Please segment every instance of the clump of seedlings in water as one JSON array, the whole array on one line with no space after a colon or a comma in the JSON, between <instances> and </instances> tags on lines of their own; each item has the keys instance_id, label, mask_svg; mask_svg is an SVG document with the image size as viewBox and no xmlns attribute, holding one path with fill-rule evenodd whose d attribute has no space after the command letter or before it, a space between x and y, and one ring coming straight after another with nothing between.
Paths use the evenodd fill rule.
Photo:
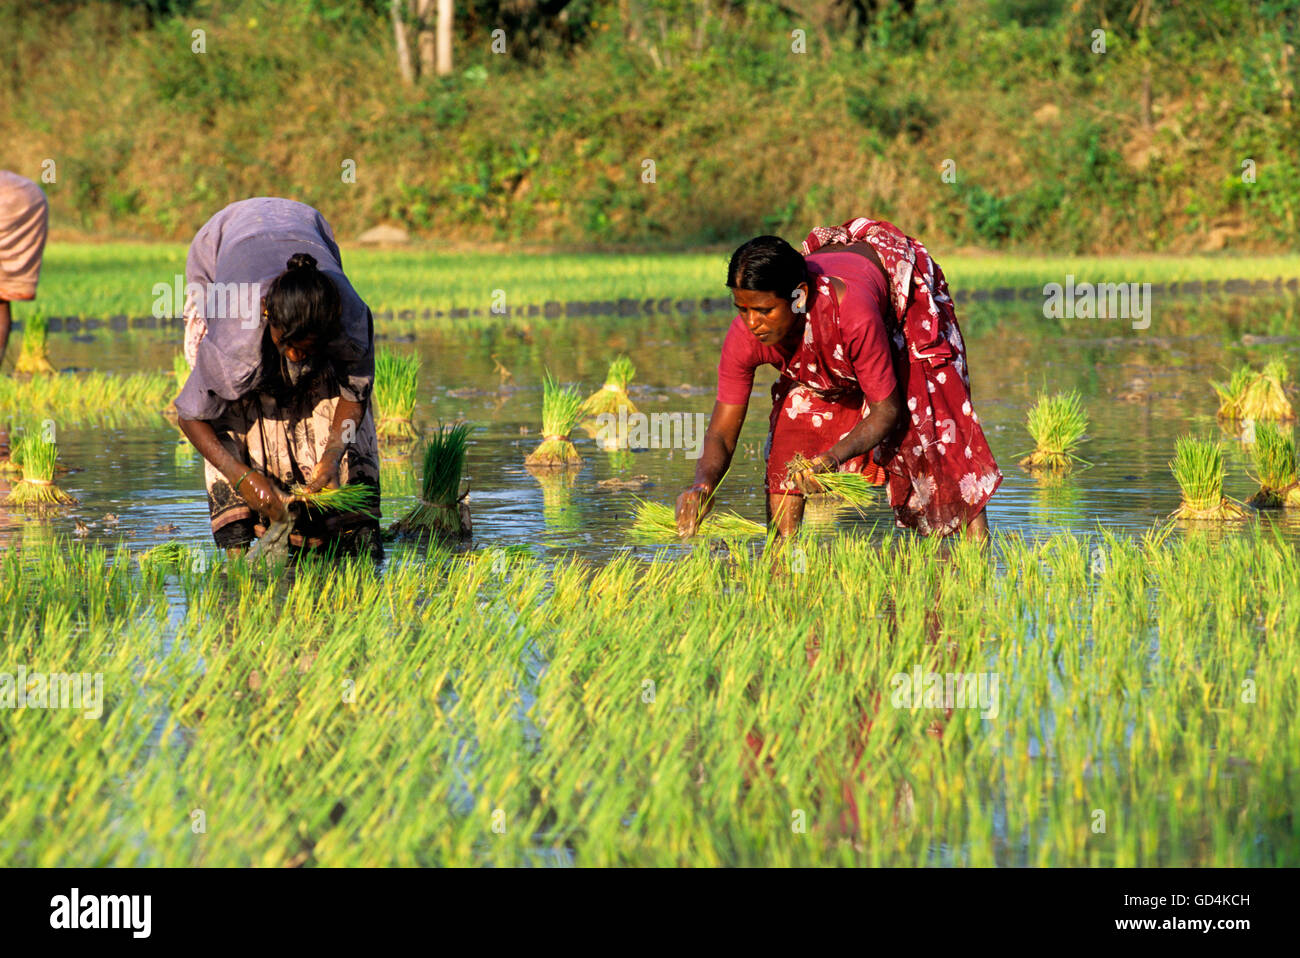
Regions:
<instances>
[{"instance_id":1,"label":"clump of seedlings in water","mask_svg":"<svg viewBox=\"0 0 1300 958\"><path fill-rule=\"evenodd\" d=\"M1181 489L1182 502L1172 515L1173 518L1208 521L1229 521L1245 519L1247 514L1241 506L1223 494L1223 483L1226 472L1221 444L1212 440L1185 436L1178 439L1174 458L1170 461L1169 466Z\"/></svg>"},{"instance_id":2,"label":"clump of seedlings in water","mask_svg":"<svg viewBox=\"0 0 1300 958\"><path fill-rule=\"evenodd\" d=\"M544 380L543 393L543 440L525 460L525 465L547 468L562 468L581 464L582 460L568 436L581 416L582 400L576 387L562 387L547 373Z\"/></svg>"},{"instance_id":3,"label":"clump of seedlings in water","mask_svg":"<svg viewBox=\"0 0 1300 958\"><path fill-rule=\"evenodd\" d=\"M160 372L120 375L92 372L75 375L68 374L37 376L21 382L11 377L0 377L0 415L12 414L54 418L61 422L88 421L111 422L157 416L172 394L174 384L171 376Z\"/></svg>"},{"instance_id":4,"label":"clump of seedlings in water","mask_svg":"<svg viewBox=\"0 0 1300 958\"><path fill-rule=\"evenodd\" d=\"M419 437L414 425L413 415L418 393L418 379L421 363L417 355L399 355L382 349L376 356L373 395L376 419L376 430L379 437L397 440L413 440Z\"/></svg>"},{"instance_id":5,"label":"clump of seedlings in water","mask_svg":"<svg viewBox=\"0 0 1300 958\"><path fill-rule=\"evenodd\" d=\"M15 441L13 449L13 459L21 465L22 478L15 484L6 500L7 504L28 507L75 504L76 500L57 486L54 480L57 464L57 444L47 441L38 433L29 430Z\"/></svg>"},{"instance_id":6,"label":"clump of seedlings in water","mask_svg":"<svg viewBox=\"0 0 1300 958\"><path fill-rule=\"evenodd\" d=\"M150 549L141 554L138 559L140 569L143 573L153 569L171 570L179 568L188 555L188 550L182 543L172 540Z\"/></svg>"},{"instance_id":7,"label":"clump of seedlings in water","mask_svg":"<svg viewBox=\"0 0 1300 958\"><path fill-rule=\"evenodd\" d=\"M1088 417L1083 408L1081 396L1076 391L1067 391L1055 395L1041 394L1037 402L1028 412L1026 426L1036 445L1035 449L1019 462L1024 468L1062 471L1070 469L1076 463L1085 463L1074 452L1082 440L1088 426Z\"/></svg>"},{"instance_id":8,"label":"clump of seedlings in water","mask_svg":"<svg viewBox=\"0 0 1300 958\"><path fill-rule=\"evenodd\" d=\"M1289 377L1286 364L1278 359L1267 363L1260 372L1245 364L1234 370L1226 383L1213 382L1212 385L1221 400L1217 418L1229 421L1290 421L1296 418L1295 412L1286 394L1285 385Z\"/></svg>"},{"instance_id":9,"label":"clump of seedlings in water","mask_svg":"<svg viewBox=\"0 0 1300 958\"><path fill-rule=\"evenodd\" d=\"M815 473L814 479L826 492L861 514L865 509L876 501L877 496L876 487L861 473L842 471ZM789 462L787 471L788 477L793 477L797 472L816 469L813 462L801 454L796 454Z\"/></svg>"},{"instance_id":10,"label":"clump of seedlings in water","mask_svg":"<svg viewBox=\"0 0 1300 958\"><path fill-rule=\"evenodd\" d=\"M594 417L603 414L618 414L620 409L625 409L629 415L637 411L627 393L627 388L635 373L635 366L627 355L621 355L611 362L603 387L591 395L583 403L579 414L584 417Z\"/></svg>"},{"instance_id":11,"label":"clump of seedlings in water","mask_svg":"<svg viewBox=\"0 0 1300 958\"><path fill-rule=\"evenodd\" d=\"M395 523L390 531L397 536L429 537L452 542L467 540L472 537L472 526L467 497L469 489L461 490L469 434L472 427L466 422L438 428L427 441L424 449L419 504Z\"/></svg>"},{"instance_id":12,"label":"clump of seedlings in water","mask_svg":"<svg viewBox=\"0 0 1300 958\"><path fill-rule=\"evenodd\" d=\"M49 324L47 318L38 314L25 320L19 355L15 365L15 371L19 373L31 374L52 373L56 371L49 359L47 345Z\"/></svg>"},{"instance_id":13,"label":"clump of seedlings in water","mask_svg":"<svg viewBox=\"0 0 1300 958\"><path fill-rule=\"evenodd\" d=\"M1294 438L1290 430L1284 430L1274 423L1265 421L1255 426L1254 441L1251 452L1255 477L1261 488L1248 500L1248 504L1260 508L1300 507L1300 470Z\"/></svg>"}]
</instances>

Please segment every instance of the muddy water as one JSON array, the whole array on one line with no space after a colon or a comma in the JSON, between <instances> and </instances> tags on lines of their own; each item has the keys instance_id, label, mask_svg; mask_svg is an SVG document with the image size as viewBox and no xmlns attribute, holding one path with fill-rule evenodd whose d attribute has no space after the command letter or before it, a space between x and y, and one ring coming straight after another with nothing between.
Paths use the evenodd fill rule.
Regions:
<instances>
[{"instance_id":1,"label":"muddy water","mask_svg":"<svg viewBox=\"0 0 1300 958\"><path fill-rule=\"evenodd\" d=\"M1039 301L971 302L958 309L966 337L975 403L1006 479L989 507L992 528L1038 537L1062 530L1142 533L1175 509L1179 495L1167 468L1177 436L1189 431L1218 435L1211 378L1226 378L1225 366L1281 356L1300 374L1300 323L1296 297L1170 298L1154 303L1151 328L1135 331L1127 320L1045 320ZM691 479L695 462L681 432L647 435L651 449L610 453L581 431L574 435L585 464L568 480L540 481L523 468L523 460L539 438L542 372L597 390L612 356L626 351L638 366L631 396L643 412L706 417L712 406L718 349L731 315L715 312L665 316L534 319L529 326L465 332L394 320L379 323L379 337L388 348L419 353L424 363L417 416L426 424L465 418L477 425L468 461L476 540L481 545L527 544L539 552L576 552L598 560L629 546L624 532L635 494L669 503ZM72 534L79 519L88 541L126 541L137 549L174 538L210 547L200 460L177 443L178 433L159 415L149 414L127 429L60 423L61 458L77 470L61 480L81 505L41 524L0 509L0 546L58 532ZM1061 480L1043 483L1015 464L1032 443L1023 428L1026 410L1042 387L1080 390L1091 418L1089 437L1080 452L1092 464ZM99 331L51 334L50 349L56 365L119 371L168 368L179 343L178 330ZM720 495L721 506L762 520L762 454L774 369L759 370L735 465ZM412 502L416 466L397 447L386 448L384 517L391 518ZM1240 444L1225 435L1229 451L1228 494L1242 499L1253 491ZM890 509L882 502L862 517L839 518L838 526L867 534L892 525ZM599 486L598 482L646 475L650 484L638 492ZM1270 518L1292 541L1300 541L1300 517ZM103 522L107 512L119 516L115 526ZM503 383L497 362L512 374ZM659 439L678 448L653 448Z\"/></svg>"}]
</instances>

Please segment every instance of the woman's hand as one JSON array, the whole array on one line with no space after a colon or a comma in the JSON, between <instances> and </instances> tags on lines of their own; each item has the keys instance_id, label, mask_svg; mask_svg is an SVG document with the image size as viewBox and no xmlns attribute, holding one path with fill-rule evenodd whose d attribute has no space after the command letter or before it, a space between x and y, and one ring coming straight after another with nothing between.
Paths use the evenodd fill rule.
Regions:
<instances>
[{"instance_id":1,"label":"woman's hand","mask_svg":"<svg viewBox=\"0 0 1300 958\"><path fill-rule=\"evenodd\" d=\"M254 471L249 473L238 481L237 492L249 508L275 522L282 521L288 517L288 505L291 500L282 494L276 486L267 476Z\"/></svg>"},{"instance_id":2,"label":"woman's hand","mask_svg":"<svg viewBox=\"0 0 1300 958\"><path fill-rule=\"evenodd\" d=\"M697 483L679 495L676 504L676 519L678 536L685 538L695 535L703 518L708 514L712 506L713 490L703 483Z\"/></svg>"},{"instance_id":3,"label":"woman's hand","mask_svg":"<svg viewBox=\"0 0 1300 958\"><path fill-rule=\"evenodd\" d=\"M789 478L804 495L809 495L822 493L826 490L815 479L816 474L826 473L838 471L839 463L831 453L825 453L811 460L810 467L795 471L790 471Z\"/></svg>"},{"instance_id":4,"label":"woman's hand","mask_svg":"<svg viewBox=\"0 0 1300 958\"><path fill-rule=\"evenodd\" d=\"M326 487L337 488L339 484L342 458L344 453L344 447L327 446L321 458L318 462L307 485L307 492L316 492Z\"/></svg>"}]
</instances>

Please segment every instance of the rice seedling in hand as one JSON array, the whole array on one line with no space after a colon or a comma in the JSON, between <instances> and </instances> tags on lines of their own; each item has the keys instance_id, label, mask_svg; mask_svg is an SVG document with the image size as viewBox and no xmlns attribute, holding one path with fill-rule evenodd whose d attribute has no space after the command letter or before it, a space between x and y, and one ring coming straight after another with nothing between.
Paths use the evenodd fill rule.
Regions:
<instances>
[{"instance_id":1,"label":"rice seedling in hand","mask_svg":"<svg viewBox=\"0 0 1300 958\"><path fill-rule=\"evenodd\" d=\"M327 487L310 493L304 485L291 486L290 492L294 500L303 503L308 511L329 512L364 513L365 508L373 501L373 489L369 486L360 482L332 488Z\"/></svg>"},{"instance_id":2,"label":"rice seedling in hand","mask_svg":"<svg viewBox=\"0 0 1300 958\"><path fill-rule=\"evenodd\" d=\"M622 355L611 362L604 386L585 400L581 408L581 415L585 417L594 417L603 414L617 414L621 408L631 414L637 411L627 393L627 387L635 373L635 366L627 355Z\"/></svg>"},{"instance_id":3,"label":"rice seedling in hand","mask_svg":"<svg viewBox=\"0 0 1300 958\"><path fill-rule=\"evenodd\" d=\"M1279 508L1286 504L1300 505L1300 487L1296 448L1294 438L1290 430L1283 430L1274 423L1263 420L1255 426L1255 441L1251 448L1255 478L1260 484L1260 490L1248 500L1248 504L1260 508Z\"/></svg>"},{"instance_id":4,"label":"rice seedling in hand","mask_svg":"<svg viewBox=\"0 0 1300 958\"><path fill-rule=\"evenodd\" d=\"M57 444L47 441L35 431L28 431L14 442L14 459L20 463L23 477L15 484L6 500L7 504L23 506L71 505L76 503L75 499L58 487L54 481L57 464Z\"/></svg>"},{"instance_id":5,"label":"rice seedling in hand","mask_svg":"<svg viewBox=\"0 0 1300 958\"><path fill-rule=\"evenodd\" d=\"M826 492L861 514L866 507L874 503L877 497L877 488L864 476L860 473L841 471L817 472L814 477L814 482ZM817 468L813 461L800 454L796 454L788 464L788 474L792 479L796 474L806 471L813 471Z\"/></svg>"},{"instance_id":6,"label":"rice seedling in hand","mask_svg":"<svg viewBox=\"0 0 1300 958\"><path fill-rule=\"evenodd\" d=\"M472 525L466 491L461 490L468 440L472 427L468 422L439 427L426 442L424 449L419 504L393 525L391 532L398 535L429 536L454 542L471 539Z\"/></svg>"},{"instance_id":7,"label":"rice seedling in hand","mask_svg":"<svg viewBox=\"0 0 1300 958\"><path fill-rule=\"evenodd\" d=\"M1171 518L1213 521L1232 521L1246 518L1245 510L1232 500L1223 495L1223 481L1226 472L1222 448L1217 441L1186 436L1178 438L1174 457L1168 464L1181 489L1182 502Z\"/></svg>"},{"instance_id":8,"label":"rice seedling in hand","mask_svg":"<svg viewBox=\"0 0 1300 958\"><path fill-rule=\"evenodd\" d=\"M679 539L675 510L669 506L635 497L637 504L635 516L630 531L632 538L646 542L664 542ZM726 539L747 538L768 534L767 526L731 512L723 513L712 511L700 522L696 533L696 537Z\"/></svg>"},{"instance_id":9,"label":"rice seedling in hand","mask_svg":"<svg viewBox=\"0 0 1300 958\"><path fill-rule=\"evenodd\" d=\"M1088 427L1088 417L1082 406L1081 396L1074 390L1053 395L1042 394L1027 415L1026 427L1037 447L1019 463L1029 469L1067 470L1076 462L1084 462L1073 451L1081 441Z\"/></svg>"},{"instance_id":10,"label":"rice seedling in hand","mask_svg":"<svg viewBox=\"0 0 1300 958\"><path fill-rule=\"evenodd\" d=\"M415 440L419 435L413 423L413 412L417 400L419 371L421 363L417 355L400 355L381 349L376 356L373 394L377 433L379 437L400 440Z\"/></svg>"},{"instance_id":11,"label":"rice seedling in hand","mask_svg":"<svg viewBox=\"0 0 1300 958\"><path fill-rule=\"evenodd\" d=\"M545 375L543 390L543 440L525 460L526 465L537 467L558 468L581 464L582 460L572 442L568 437L580 417L582 399L576 387L562 387L552 379L549 372Z\"/></svg>"},{"instance_id":12,"label":"rice seedling in hand","mask_svg":"<svg viewBox=\"0 0 1300 958\"><path fill-rule=\"evenodd\" d=\"M32 316L25 321L19 355L15 365L15 372L29 374L52 373L56 371L49 359L47 350L48 328L48 319L38 314Z\"/></svg>"}]
</instances>

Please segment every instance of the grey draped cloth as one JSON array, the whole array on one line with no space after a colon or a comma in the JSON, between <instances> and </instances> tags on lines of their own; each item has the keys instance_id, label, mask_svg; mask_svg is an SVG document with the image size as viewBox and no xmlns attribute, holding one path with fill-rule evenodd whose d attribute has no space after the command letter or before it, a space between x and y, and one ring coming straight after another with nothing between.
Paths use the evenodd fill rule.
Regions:
<instances>
[{"instance_id":1,"label":"grey draped cloth","mask_svg":"<svg viewBox=\"0 0 1300 958\"><path fill-rule=\"evenodd\" d=\"M214 420L231 404L280 379L278 370L264 368L265 321L262 316L261 298L295 253L309 253L338 289L343 309L340 337L322 347L320 361L331 365L342 398L361 403L368 402L374 379L373 317L342 271L341 256L330 225L318 211L308 205L282 198L260 197L234 202L214 215L196 234L187 257L186 354L193 370L175 403L179 416L192 420Z\"/></svg>"}]
</instances>

